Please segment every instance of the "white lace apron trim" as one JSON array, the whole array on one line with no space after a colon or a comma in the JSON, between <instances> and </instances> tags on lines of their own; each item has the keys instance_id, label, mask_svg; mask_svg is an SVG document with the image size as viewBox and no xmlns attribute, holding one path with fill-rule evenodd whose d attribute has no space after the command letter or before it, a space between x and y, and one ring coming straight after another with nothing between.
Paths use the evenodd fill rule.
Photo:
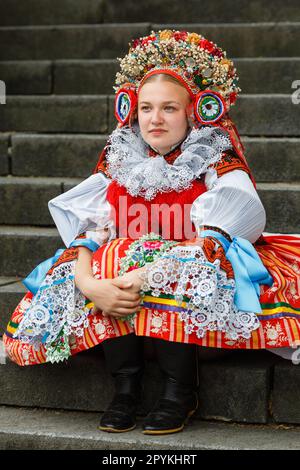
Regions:
<instances>
[{"instance_id":1,"label":"white lace apron trim","mask_svg":"<svg viewBox=\"0 0 300 470\"><path fill-rule=\"evenodd\" d=\"M150 291L154 297L158 297L162 294L173 294L179 306L184 308L184 312L180 312L180 318L185 324L185 330L186 334L196 333L197 337L202 338L209 331L218 331L226 333L228 338L234 340L240 338L249 339L253 331L260 327L260 323L257 316L254 312L239 311L234 303L235 285L234 279L227 279L227 275L220 267L220 262L217 258L214 263L208 262L202 248L198 246L177 246L172 248L154 263L149 265L141 275L144 282L141 289L145 293ZM184 296L190 300L185 301Z\"/></svg>"},{"instance_id":2,"label":"white lace apron trim","mask_svg":"<svg viewBox=\"0 0 300 470\"><path fill-rule=\"evenodd\" d=\"M46 349L46 357L49 362L57 362L70 356L69 339L70 334L79 337L84 336L84 328L88 327L89 323L87 317L90 310L85 308L85 297L75 285L74 279L76 259L72 261L64 263L54 268L52 274L47 275L33 298L29 307L25 312L16 332L14 333L14 337L33 345L35 349L39 349L43 343Z\"/></svg>"}]
</instances>

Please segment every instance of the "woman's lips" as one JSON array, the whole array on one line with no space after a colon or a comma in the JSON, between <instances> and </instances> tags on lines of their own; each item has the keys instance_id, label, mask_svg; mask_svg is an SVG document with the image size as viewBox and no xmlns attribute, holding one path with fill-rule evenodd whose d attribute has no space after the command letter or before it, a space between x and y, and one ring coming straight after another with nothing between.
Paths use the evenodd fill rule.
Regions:
<instances>
[{"instance_id":1,"label":"woman's lips","mask_svg":"<svg viewBox=\"0 0 300 470\"><path fill-rule=\"evenodd\" d=\"M152 134L160 134L164 132L166 132L166 130L153 130L149 132Z\"/></svg>"}]
</instances>

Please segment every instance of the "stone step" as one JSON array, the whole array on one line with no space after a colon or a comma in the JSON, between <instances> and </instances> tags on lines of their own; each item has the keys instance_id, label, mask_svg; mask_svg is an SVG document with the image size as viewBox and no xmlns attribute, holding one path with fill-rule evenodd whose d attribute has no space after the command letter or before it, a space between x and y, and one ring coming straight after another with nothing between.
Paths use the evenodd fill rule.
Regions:
<instances>
[{"instance_id":1,"label":"stone step","mask_svg":"<svg viewBox=\"0 0 300 470\"><path fill-rule=\"evenodd\" d=\"M24 225L47 226L53 225L53 221L48 210L48 201L53 198L77 185L83 179L38 177L0 177L0 198L2 202L0 208L0 224L7 225ZM257 186L258 193L265 207L267 214L267 231L276 232L280 232L285 226L285 231L296 232L299 230L300 217L300 183L259 183ZM281 216L277 217L279 209Z\"/></svg>"},{"instance_id":2,"label":"stone step","mask_svg":"<svg viewBox=\"0 0 300 470\"><path fill-rule=\"evenodd\" d=\"M128 49L128 43L132 38L147 35L150 31L149 23L140 23L138 24L117 24L83 25L44 26L4 27L0 27L0 55L3 60L36 60L90 58L102 59L103 58L115 58L120 54L126 53Z\"/></svg>"},{"instance_id":3,"label":"stone step","mask_svg":"<svg viewBox=\"0 0 300 470\"><path fill-rule=\"evenodd\" d=\"M142 23L125 23L121 24L113 23L97 25L80 25L0 27L0 55L3 60L35 60L68 59L96 59L115 58L128 53L128 44L132 39L147 35L153 30L167 29L183 29L201 34L214 42L227 52L229 57L299 57L300 22L240 23L215 23L207 24L203 23L185 24L157 24L144 22Z\"/></svg>"},{"instance_id":4,"label":"stone step","mask_svg":"<svg viewBox=\"0 0 300 470\"><path fill-rule=\"evenodd\" d=\"M115 75L119 68L118 62L113 59L103 59L99 60L68 60L46 61L1 61L0 66L0 77L6 84L6 95L17 95L47 94L80 95L105 93L110 94L113 90ZM240 78L239 86L245 94L274 93L287 94L292 92L292 84L296 76L300 76L300 58L239 58L234 60Z\"/></svg>"},{"instance_id":5,"label":"stone step","mask_svg":"<svg viewBox=\"0 0 300 470\"><path fill-rule=\"evenodd\" d=\"M6 158L11 160L11 174L17 176L53 176L57 177L69 175L71 177L87 177L91 175L97 163L99 154L104 147L109 135L85 134L35 134L17 133L11 135L11 141L10 154L6 153ZM10 166L4 162L5 146L2 155L2 175L5 169ZM1 133L0 135L0 146L1 144Z\"/></svg>"},{"instance_id":6,"label":"stone step","mask_svg":"<svg viewBox=\"0 0 300 470\"><path fill-rule=\"evenodd\" d=\"M266 351L228 351L206 348L199 348L199 408L196 414L196 418L251 423L300 423L300 407L297 398L297 390L300 384L300 368L276 355ZM101 344L89 350L72 357L67 362L56 364L44 364L37 366L19 367L3 355L0 367L0 404L8 406L20 406L83 411L104 411L110 401L113 390L112 380L107 372ZM153 340L145 338L145 349L146 367L143 381L144 385L144 392L139 410L140 415L146 414L155 402L161 390L162 378L157 364L153 357ZM284 373L286 378L286 384L282 385L280 380ZM285 394L281 395L284 388Z\"/></svg>"},{"instance_id":7,"label":"stone step","mask_svg":"<svg viewBox=\"0 0 300 470\"><path fill-rule=\"evenodd\" d=\"M0 133L0 175L5 175L9 174L11 170L10 166L9 147L10 135L5 133Z\"/></svg>"},{"instance_id":8,"label":"stone step","mask_svg":"<svg viewBox=\"0 0 300 470\"><path fill-rule=\"evenodd\" d=\"M6 105L1 108L0 125L0 130L51 132L67 132L74 133L78 132L97 133L102 133L107 132L107 96L76 96L72 95L68 96L36 96L20 96L8 97L6 101Z\"/></svg>"},{"instance_id":9,"label":"stone step","mask_svg":"<svg viewBox=\"0 0 300 470\"><path fill-rule=\"evenodd\" d=\"M7 175L10 171L13 176L48 176L53 177L69 175L71 177L88 177L95 168L99 154L107 141L108 135L91 135L79 134L75 135L63 134L33 134L17 133L11 135L9 144L9 136L0 134L0 174ZM299 138L265 138L243 137L242 141L245 146L247 159L255 177L258 182L295 182L300 180L300 160L298 154L300 142Z\"/></svg>"},{"instance_id":10,"label":"stone step","mask_svg":"<svg viewBox=\"0 0 300 470\"><path fill-rule=\"evenodd\" d=\"M138 419L136 429L128 433L115 434L102 432L97 429L100 417L98 413L66 411L57 411L42 409L33 409L2 406L0 410L2 417L0 427L0 450L81 450L80 454L73 456L77 464L79 460L85 465L91 458L91 464L95 463L95 454L82 455L82 451L97 451L97 463L107 464L109 460L128 466L153 463L155 458L170 464L188 464L195 465L203 461L203 454L196 451L255 450L299 450L299 426L266 425L244 425L232 423L220 423L195 420L185 427L184 432L159 437L142 435L142 420ZM46 460L52 463L51 453Z\"/></svg>"},{"instance_id":11,"label":"stone step","mask_svg":"<svg viewBox=\"0 0 300 470\"><path fill-rule=\"evenodd\" d=\"M27 0L26 4L17 0L0 0L0 10L2 14L0 18L0 25L47 25L70 24L89 24L107 22L141 22L147 17L156 22L177 22L179 17L184 22L228 22L256 22L258 18L262 21L295 21L300 20L298 4L297 0L293 0L283 3L279 0L275 0L271 3L266 0L256 1L254 5L246 0L239 0L238 8L233 8L232 0L223 0L221 4L216 0L202 0L200 9L196 0L187 0L183 3L166 0L162 1L152 0L151 4L145 0L138 3L132 0L125 2L118 0L111 1L107 0L43 0L43 9L40 8L40 0Z\"/></svg>"},{"instance_id":12,"label":"stone step","mask_svg":"<svg viewBox=\"0 0 300 470\"><path fill-rule=\"evenodd\" d=\"M7 177L0 177L0 196L1 200L0 213L0 224L35 225L47 226L52 224L52 220L49 212L47 206L48 201L63 192L63 184L60 179L52 178L31 178L13 177L9 176Z\"/></svg>"},{"instance_id":13,"label":"stone step","mask_svg":"<svg viewBox=\"0 0 300 470\"><path fill-rule=\"evenodd\" d=\"M5 175L10 173L15 176L55 177L68 175L70 177L87 177L91 175L96 165L99 154L107 141L108 135L93 135L79 134L75 135L65 134L35 134L17 133L10 136L10 143L7 135L0 135L0 174ZM255 178L259 182L296 182L300 180L300 163L299 152L300 138L267 138L243 137L242 140L245 146L247 159Z\"/></svg>"},{"instance_id":14,"label":"stone step","mask_svg":"<svg viewBox=\"0 0 300 470\"><path fill-rule=\"evenodd\" d=\"M7 104L1 108L0 123L0 132L14 131L64 133L100 133L111 132L116 126L117 121L114 115L114 96L94 95L79 96L75 95L23 96L7 96ZM231 115L242 135L255 136L294 137L300 135L299 119L300 115L300 105L297 105L292 95L270 94L272 95L242 95L231 111Z\"/></svg>"},{"instance_id":15,"label":"stone step","mask_svg":"<svg viewBox=\"0 0 300 470\"><path fill-rule=\"evenodd\" d=\"M0 19L0 24L8 26L11 25L41 25L46 24L50 25L65 24L77 24L102 23L105 9L105 2L102 0L43 0L41 6L41 0L27 0L25 3L18 0L0 0L0 10L2 13Z\"/></svg>"},{"instance_id":16,"label":"stone step","mask_svg":"<svg viewBox=\"0 0 300 470\"><path fill-rule=\"evenodd\" d=\"M57 228L46 228L23 226L0 226L0 240L6 245L3 248L4 257L0 257L0 270L1 276L10 277L12 276L23 277L27 276L39 263L53 256L58 248L64 248L64 245L56 229Z\"/></svg>"},{"instance_id":17,"label":"stone step","mask_svg":"<svg viewBox=\"0 0 300 470\"><path fill-rule=\"evenodd\" d=\"M187 0L183 3L170 0L153 0L149 3L147 0L143 0L137 3L133 0L126 1L126 4L120 0L115 0L112 2L107 0L104 16L104 21L127 22L144 21L145 18L151 18L151 21L159 23L178 23L179 18L182 23L194 23L198 22L205 23L226 22L230 23L243 22L249 22L256 23L258 20L266 22L271 21L300 21L299 5L296 0L290 0L285 3L281 3L277 0L271 3L266 0L259 0L254 3L246 0L239 0L237 4L229 0L224 0L220 2L217 0L201 0L201 6L197 0Z\"/></svg>"},{"instance_id":18,"label":"stone step","mask_svg":"<svg viewBox=\"0 0 300 470\"><path fill-rule=\"evenodd\" d=\"M51 61L2 61L0 64L0 79L6 83L6 95L13 94L21 94L25 95L38 94L52 94L52 68L53 66Z\"/></svg>"}]
</instances>

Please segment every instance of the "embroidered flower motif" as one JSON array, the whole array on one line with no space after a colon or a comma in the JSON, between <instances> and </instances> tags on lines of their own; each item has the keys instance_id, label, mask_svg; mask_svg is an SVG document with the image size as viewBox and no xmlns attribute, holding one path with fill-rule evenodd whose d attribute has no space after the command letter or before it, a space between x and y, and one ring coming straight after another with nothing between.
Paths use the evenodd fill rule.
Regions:
<instances>
[{"instance_id":1,"label":"embroidered flower motif","mask_svg":"<svg viewBox=\"0 0 300 470\"><path fill-rule=\"evenodd\" d=\"M296 287L295 282L293 279L290 283L290 285L287 292L290 293L293 299L299 299L299 295L297 295L297 291Z\"/></svg>"},{"instance_id":2,"label":"embroidered flower motif","mask_svg":"<svg viewBox=\"0 0 300 470\"><path fill-rule=\"evenodd\" d=\"M152 313L151 324L151 332L156 334L157 336L158 334L162 335L168 332L169 332L168 323L168 314L165 312L159 312L158 310L154 310L150 313Z\"/></svg>"},{"instance_id":3,"label":"embroidered flower motif","mask_svg":"<svg viewBox=\"0 0 300 470\"><path fill-rule=\"evenodd\" d=\"M275 340L277 339L279 335L275 328L273 327L268 329L267 328L266 334L268 339L271 340Z\"/></svg>"},{"instance_id":4,"label":"embroidered flower motif","mask_svg":"<svg viewBox=\"0 0 300 470\"><path fill-rule=\"evenodd\" d=\"M160 247L164 243L161 241L147 241L143 243L144 247L145 248L156 249Z\"/></svg>"},{"instance_id":5,"label":"embroidered flower motif","mask_svg":"<svg viewBox=\"0 0 300 470\"><path fill-rule=\"evenodd\" d=\"M290 264L291 268L298 274L300 274L300 269L299 264L295 261L294 263Z\"/></svg>"},{"instance_id":6,"label":"embroidered flower motif","mask_svg":"<svg viewBox=\"0 0 300 470\"><path fill-rule=\"evenodd\" d=\"M268 346L273 346L280 347L282 343L286 341L287 339L284 333L280 324L280 322L276 322L275 324L270 322L267 322L265 326L266 338L266 342Z\"/></svg>"},{"instance_id":7,"label":"embroidered flower motif","mask_svg":"<svg viewBox=\"0 0 300 470\"><path fill-rule=\"evenodd\" d=\"M155 316L154 318L153 316L151 323L154 326L152 327L158 328L158 329L162 327L163 321L161 317Z\"/></svg>"},{"instance_id":8,"label":"embroidered flower motif","mask_svg":"<svg viewBox=\"0 0 300 470\"><path fill-rule=\"evenodd\" d=\"M106 329L105 325L101 322L99 321L95 326L95 330L96 332L99 337L103 337L105 335Z\"/></svg>"}]
</instances>

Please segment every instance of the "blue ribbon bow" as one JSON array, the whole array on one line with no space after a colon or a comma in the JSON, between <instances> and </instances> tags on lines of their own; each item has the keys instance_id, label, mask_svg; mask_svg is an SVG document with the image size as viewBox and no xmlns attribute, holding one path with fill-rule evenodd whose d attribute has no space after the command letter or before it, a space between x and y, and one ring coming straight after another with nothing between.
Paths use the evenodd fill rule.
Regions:
<instances>
[{"instance_id":1,"label":"blue ribbon bow","mask_svg":"<svg viewBox=\"0 0 300 470\"><path fill-rule=\"evenodd\" d=\"M24 279L22 281L26 288L30 291L35 295L36 294L46 275L49 270L62 254L66 249L58 249L54 256L42 262ZM97 250L100 247L97 243L90 239L77 239L70 243L69 248L79 246L84 246L88 248L93 252Z\"/></svg>"},{"instance_id":2,"label":"blue ribbon bow","mask_svg":"<svg viewBox=\"0 0 300 470\"><path fill-rule=\"evenodd\" d=\"M234 302L238 310L259 313L263 312L259 301L260 291L259 285L263 284L271 286L273 283L273 278L263 264L259 256L251 242L241 237L234 237L231 243L222 235L218 232L211 230L205 230L200 233L201 237L211 236L218 239L221 243L224 249L227 258L231 263L234 273L236 285L236 290L234 298Z\"/></svg>"}]
</instances>

